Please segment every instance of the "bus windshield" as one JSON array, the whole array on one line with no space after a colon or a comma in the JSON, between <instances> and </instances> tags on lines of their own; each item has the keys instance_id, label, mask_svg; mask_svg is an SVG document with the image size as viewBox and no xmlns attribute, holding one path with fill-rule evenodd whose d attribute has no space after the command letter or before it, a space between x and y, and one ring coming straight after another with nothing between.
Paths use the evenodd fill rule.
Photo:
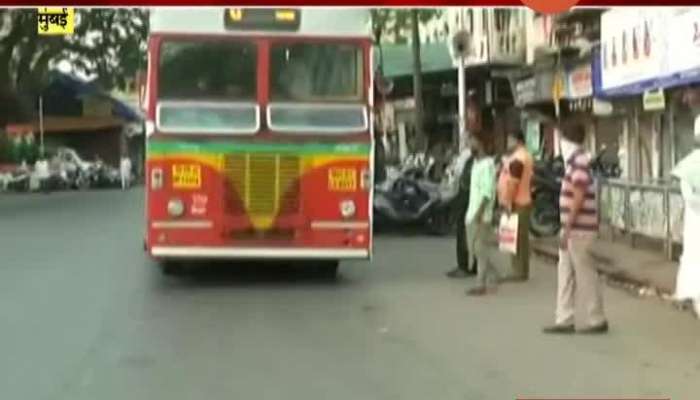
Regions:
<instances>
[{"instance_id":1,"label":"bus windshield","mask_svg":"<svg viewBox=\"0 0 700 400\"><path fill-rule=\"evenodd\" d=\"M159 65L158 96L158 123L160 128L167 132L244 133L255 133L259 127L259 116L256 100L256 49L255 44L237 41L212 41L175 40L164 42L161 47Z\"/></svg>"},{"instance_id":2,"label":"bus windshield","mask_svg":"<svg viewBox=\"0 0 700 400\"><path fill-rule=\"evenodd\" d=\"M367 122L366 108L362 102L363 72L362 52L360 46L349 44L323 43L276 43L271 46L270 55L270 93L271 103L268 114L270 129L282 132L358 132L366 130Z\"/></svg>"}]
</instances>

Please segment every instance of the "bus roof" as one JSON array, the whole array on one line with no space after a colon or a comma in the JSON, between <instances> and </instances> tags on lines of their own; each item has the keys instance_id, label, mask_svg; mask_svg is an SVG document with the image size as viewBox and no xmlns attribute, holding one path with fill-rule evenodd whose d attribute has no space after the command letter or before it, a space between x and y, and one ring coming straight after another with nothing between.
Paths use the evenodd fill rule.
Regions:
<instances>
[{"instance_id":1,"label":"bus roof","mask_svg":"<svg viewBox=\"0 0 700 400\"><path fill-rule=\"evenodd\" d=\"M151 9L150 18L150 30L152 34L159 33L201 34L249 36L255 35L312 36L350 37L371 37L371 25L370 12L368 8L297 7L299 13L298 28L291 30L259 29L227 29L224 19L228 9L219 7L188 7L178 8L159 7ZM291 10L289 7L283 10Z\"/></svg>"}]
</instances>

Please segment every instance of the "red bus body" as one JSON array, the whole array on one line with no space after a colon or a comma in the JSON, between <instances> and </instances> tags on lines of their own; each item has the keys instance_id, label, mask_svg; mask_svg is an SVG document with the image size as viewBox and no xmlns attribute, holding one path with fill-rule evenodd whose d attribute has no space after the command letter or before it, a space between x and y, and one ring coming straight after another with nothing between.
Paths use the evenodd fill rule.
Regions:
<instances>
[{"instance_id":1,"label":"red bus body","mask_svg":"<svg viewBox=\"0 0 700 400\"><path fill-rule=\"evenodd\" d=\"M338 37L297 33L292 34L256 32L249 34L154 32L150 36L148 51L149 64L145 99L147 119L146 235L145 244L148 253L158 260L191 259L239 259L322 260L367 259L371 257L372 241L371 181L373 162L371 107L372 95L371 40L367 37ZM259 110L259 129L251 135L212 134L195 130L172 133L165 132L159 128L159 64L163 43L174 40L217 41L242 41L256 48L255 101ZM362 132L335 132L331 135L320 132L281 133L271 128L268 106L272 104L270 93L270 48L280 43L343 43L358 46L362 55L362 91L359 103L366 107L367 129Z\"/></svg>"}]
</instances>

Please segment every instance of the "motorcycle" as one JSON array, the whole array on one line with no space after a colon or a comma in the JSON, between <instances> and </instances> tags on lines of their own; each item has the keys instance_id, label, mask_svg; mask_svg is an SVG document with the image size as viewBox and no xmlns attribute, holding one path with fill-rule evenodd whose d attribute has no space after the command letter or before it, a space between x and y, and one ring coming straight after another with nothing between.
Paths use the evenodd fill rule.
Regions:
<instances>
[{"instance_id":1,"label":"motorcycle","mask_svg":"<svg viewBox=\"0 0 700 400\"><path fill-rule=\"evenodd\" d=\"M98 161L90 165L84 170L78 170L76 175L74 178L74 186L79 189L100 188L115 188L121 186L121 178L118 170Z\"/></svg>"},{"instance_id":2,"label":"motorcycle","mask_svg":"<svg viewBox=\"0 0 700 400\"><path fill-rule=\"evenodd\" d=\"M113 188L120 187L121 183L121 177L119 171L102 163L98 163L93 170L92 173L91 187L98 188Z\"/></svg>"},{"instance_id":3,"label":"motorcycle","mask_svg":"<svg viewBox=\"0 0 700 400\"><path fill-rule=\"evenodd\" d=\"M560 220L559 199L562 180L564 176L565 168L564 162L561 156L553 159L537 161L535 165L532 182L533 194L532 192L533 203L533 207L530 219L530 230L532 234L538 237L543 237L556 235L560 228Z\"/></svg>"},{"instance_id":4,"label":"motorcycle","mask_svg":"<svg viewBox=\"0 0 700 400\"><path fill-rule=\"evenodd\" d=\"M425 173L432 167L433 163L429 162L423 165L416 165L410 162L400 170L387 169L387 177L382 183L375 186L374 195L374 218L378 227L390 225L396 226L411 225L423 225L431 234L443 236L452 232L456 220L456 216L454 203L459 194L458 179L453 172L448 170L458 165L454 159L440 183L430 181Z\"/></svg>"},{"instance_id":5,"label":"motorcycle","mask_svg":"<svg viewBox=\"0 0 700 400\"><path fill-rule=\"evenodd\" d=\"M49 176L41 181L40 186L41 191L48 193L54 191L60 191L65 190L69 188L71 183L68 178L66 172L52 172Z\"/></svg>"},{"instance_id":6,"label":"motorcycle","mask_svg":"<svg viewBox=\"0 0 700 400\"><path fill-rule=\"evenodd\" d=\"M29 191L30 185L30 174L26 171L16 171L9 174L10 175L6 180L5 184L5 188L9 191L21 192L25 192Z\"/></svg>"},{"instance_id":7,"label":"motorcycle","mask_svg":"<svg viewBox=\"0 0 700 400\"><path fill-rule=\"evenodd\" d=\"M595 176L599 178L619 178L622 172L617 153L613 148L608 148L607 146L603 146L596 156L591 161L591 168Z\"/></svg>"}]
</instances>

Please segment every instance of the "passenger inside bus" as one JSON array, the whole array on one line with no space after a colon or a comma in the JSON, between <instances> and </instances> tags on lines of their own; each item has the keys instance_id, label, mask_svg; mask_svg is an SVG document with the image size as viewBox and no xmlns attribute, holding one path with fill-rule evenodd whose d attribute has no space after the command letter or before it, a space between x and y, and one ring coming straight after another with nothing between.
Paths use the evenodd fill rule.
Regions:
<instances>
[{"instance_id":1,"label":"passenger inside bus","mask_svg":"<svg viewBox=\"0 0 700 400\"><path fill-rule=\"evenodd\" d=\"M255 98L256 88L255 48L251 45L236 43L198 42L165 42L163 48L161 59L160 80L160 93L162 98L173 99L232 101L251 100Z\"/></svg>"},{"instance_id":2,"label":"passenger inside bus","mask_svg":"<svg viewBox=\"0 0 700 400\"><path fill-rule=\"evenodd\" d=\"M309 68L302 56L297 56L296 58L290 59L280 75L280 85L284 88L283 91L288 99L301 101L309 98L313 95L311 78Z\"/></svg>"},{"instance_id":3,"label":"passenger inside bus","mask_svg":"<svg viewBox=\"0 0 700 400\"><path fill-rule=\"evenodd\" d=\"M282 46L273 46L271 54L271 74L274 79L273 98L301 101L315 101L333 99L343 100L348 99L356 99L359 95L360 90L361 74L359 51L357 47L349 45L327 44L293 44Z\"/></svg>"}]
</instances>

